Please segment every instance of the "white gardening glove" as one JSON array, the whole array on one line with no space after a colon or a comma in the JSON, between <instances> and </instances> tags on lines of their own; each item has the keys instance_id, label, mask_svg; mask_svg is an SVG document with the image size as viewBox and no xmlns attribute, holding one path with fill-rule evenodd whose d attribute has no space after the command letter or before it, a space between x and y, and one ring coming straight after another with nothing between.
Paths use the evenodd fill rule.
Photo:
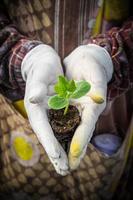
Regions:
<instances>
[{"instance_id":1,"label":"white gardening glove","mask_svg":"<svg viewBox=\"0 0 133 200\"><path fill-rule=\"evenodd\" d=\"M86 151L87 146L90 141L93 134L94 129L99 116L103 111L105 109L106 103L107 84L112 76L113 70L113 66L112 61L107 51L103 48L99 46L92 44L84 45L77 48L67 57L64 59L64 63L66 72L66 76L70 79L78 80L86 80L91 84L91 88L89 92L85 96L75 100L72 102L79 110L81 114L81 122L76 130L71 143L69 153L69 165L72 170L77 168Z\"/></svg>"},{"instance_id":2,"label":"white gardening glove","mask_svg":"<svg viewBox=\"0 0 133 200\"><path fill-rule=\"evenodd\" d=\"M26 88L24 100L25 107L27 112L29 121L32 127L40 142L44 148L47 153L49 158L54 166L57 172L62 175L66 175L68 172L68 160L65 152L60 144L57 140L54 135L51 127L48 121L47 112L47 108L48 108L47 104L48 96L53 95L53 86L56 82L59 75L63 74L63 72L59 57L53 48L47 45L41 44L30 51L25 57L22 63L21 71L23 78L26 82Z\"/></svg>"}]
</instances>

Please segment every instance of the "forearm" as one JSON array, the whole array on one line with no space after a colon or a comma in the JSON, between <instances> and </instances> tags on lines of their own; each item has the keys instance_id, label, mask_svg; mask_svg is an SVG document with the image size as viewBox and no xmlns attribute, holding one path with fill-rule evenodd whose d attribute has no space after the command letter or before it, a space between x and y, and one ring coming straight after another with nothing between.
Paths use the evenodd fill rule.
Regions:
<instances>
[{"instance_id":1,"label":"forearm","mask_svg":"<svg viewBox=\"0 0 133 200\"><path fill-rule=\"evenodd\" d=\"M23 98L24 96L25 87L25 83L23 80L21 73L21 65L23 60L25 56L30 50L42 42L36 41L31 41L25 36L20 33L19 32L16 27L12 24L11 23L10 19L7 17L3 11L1 11L0 14L0 61L1 59L0 68L0 92L7 97L12 100L18 100Z\"/></svg>"},{"instance_id":2,"label":"forearm","mask_svg":"<svg viewBox=\"0 0 133 200\"><path fill-rule=\"evenodd\" d=\"M106 49L110 55L110 58L111 56L114 67L114 71L112 80L108 86L108 98L111 99L116 96L121 94L121 93L126 91L127 89L131 88L133 80L133 77L131 77L132 71L131 66L132 68L133 63L132 56L133 53L132 48L133 43L132 39L133 25L133 21L128 21L121 27L123 28L113 28L108 32L106 34L102 34L95 37L92 37L89 39L86 38L84 41L84 44L95 44L100 46Z\"/></svg>"}]
</instances>

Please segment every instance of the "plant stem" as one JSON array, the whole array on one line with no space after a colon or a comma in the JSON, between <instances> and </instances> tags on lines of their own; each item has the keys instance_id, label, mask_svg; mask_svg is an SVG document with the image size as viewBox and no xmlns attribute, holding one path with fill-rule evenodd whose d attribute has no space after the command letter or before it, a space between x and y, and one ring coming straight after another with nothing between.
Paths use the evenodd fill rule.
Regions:
<instances>
[{"instance_id":1,"label":"plant stem","mask_svg":"<svg viewBox=\"0 0 133 200\"><path fill-rule=\"evenodd\" d=\"M69 103L68 103L65 108L64 113L65 116L68 111Z\"/></svg>"}]
</instances>

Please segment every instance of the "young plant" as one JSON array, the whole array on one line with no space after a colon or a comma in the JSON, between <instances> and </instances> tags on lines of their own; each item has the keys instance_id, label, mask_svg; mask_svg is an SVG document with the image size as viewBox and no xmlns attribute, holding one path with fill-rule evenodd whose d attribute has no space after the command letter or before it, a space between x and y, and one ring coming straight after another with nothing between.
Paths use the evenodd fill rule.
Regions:
<instances>
[{"instance_id":1,"label":"young plant","mask_svg":"<svg viewBox=\"0 0 133 200\"><path fill-rule=\"evenodd\" d=\"M60 76L59 75L57 84L55 84L54 89L57 94L49 98L48 102L48 106L53 109L58 110L64 108L64 116L67 113L71 98L72 99L77 99L83 96L89 91L91 86L90 85L87 81L81 80L83 81L76 82L73 80L67 80L67 78L63 76Z\"/></svg>"}]
</instances>

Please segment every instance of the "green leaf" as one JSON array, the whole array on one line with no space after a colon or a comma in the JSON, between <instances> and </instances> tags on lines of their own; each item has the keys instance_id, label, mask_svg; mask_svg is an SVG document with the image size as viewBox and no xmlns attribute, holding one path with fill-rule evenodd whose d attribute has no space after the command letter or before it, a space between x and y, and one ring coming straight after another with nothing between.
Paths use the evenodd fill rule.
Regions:
<instances>
[{"instance_id":1,"label":"green leaf","mask_svg":"<svg viewBox=\"0 0 133 200\"><path fill-rule=\"evenodd\" d=\"M76 89L75 81L74 80L70 80L68 83L67 90L71 92L74 92Z\"/></svg>"},{"instance_id":2,"label":"green leaf","mask_svg":"<svg viewBox=\"0 0 133 200\"><path fill-rule=\"evenodd\" d=\"M48 101L48 106L53 109L58 110L63 108L67 106L68 102L69 103L67 99L57 96L59 95L55 95L51 97L50 97Z\"/></svg>"},{"instance_id":3,"label":"green leaf","mask_svg":"<svg viewBox=\"0 0 133 200\"><path fill-rule=\"evenodd\" d=\"M54 86L54 89L57 94L61 97L65 98L67 94L66 90L64 89L65 88L61 86L57 84L57 85Z\"/></svg>"},{"instance_id":4,"label":"green leaf","mask_svg":"<svg viewBox=\"0 0 133 200\"><path fill-rule=\"evenodd\" d=\"M83 96L89 91L91 87L89 83L86 81L79 81L81 82L77 82L76 85L76 89L72 95L71 94L71 98L75 98L75 99L79 98Z\"/></svg>"},{"instance_id":5,"label":"green leaf","mask_svg":"<svg viewBox=\"0 0 133 200\"><path fill-rule=\"evenodd\" d=\"M63 76L59 76L58 78L59 84L61 84L65 86L67 89L68 80Z\"/></svg>"},{"instance_id":6,"label":"green leaf","mask_svg":"<svg viewBox=\"0 0 133 200\"><path fill-rule=\"evenodd\" d=\"M67 93L67 88L68 82L65 77L61 76L59 76L58 79L58 81L54 88L55 92L61 97L66 97Z\"/></svg>"}]
</instances>

